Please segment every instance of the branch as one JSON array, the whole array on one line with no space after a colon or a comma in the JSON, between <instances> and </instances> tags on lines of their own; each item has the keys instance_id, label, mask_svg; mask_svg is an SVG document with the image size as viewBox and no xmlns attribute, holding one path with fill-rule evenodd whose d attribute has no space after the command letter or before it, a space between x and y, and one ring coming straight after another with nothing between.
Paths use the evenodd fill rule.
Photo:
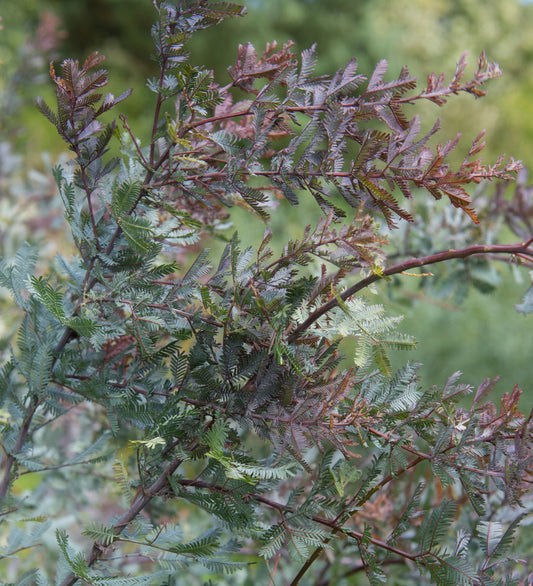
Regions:
<instances>
[{"instance_id":1,"label":"branch","mask_svg":"<svg viewBox=\"0 0 533 586\"><path fill-rule=\"evenodd\" d=\"M333 532L340 532L353 538L359 540L366 538L365 534L352 530L348 530L337 523L337 521L328 519L316 515L308 517L312 520L333 530ZM370 542L379 547L406 559L414 561L426 555L426 553L412 554L398 548L391 546L384 541L374 537L369 537ZM186 486L198 488L225 493L231 493L232 490L197 479L180 479L176 483ZM255 500L281 513L292 513L295 511L280 503L272 500L259 494L249 495ZM291 584L297 584L294 580Z\"/></svg>"},{"instance_id":2,"label":"branch","mask_svg":"<svg viewBox=\"0 0 533 586\"><path fill-rule=\"evenodd\" d=\"M169 486L169 477L173 474L183 461L181 458L175 457L161 474L157 480L145 491L139 491L134 501L130 507L118 520L112 528L117 538L124 530L143 510L151 501L155 497L162 492L165 488ZM104 545L95 540L90 552L86 557L86 562L88 567L92 566L95 562L103 556L110 544ZM77 576L72 573L61 582L60 586L73 586L78 580Z\"/></svg>"},{"instance_id":3,"label":"branch","mask_svg":"<svg viewBox=\"0 0 533 586\"><path fill-rule=\"evenodd\" d=\"M4 474L0 486L0 499L4 500L10 487L11 473L13 466L16 461L16 454L21 450L25 443L28 436L32 420L35 413L40 404L37 396L33 395L31 399L31 403L28 407L27 412L19 432L19 435L11 453L6 453L3 460Z\"/></svg>"},{"instance_id":4,"label":"branch","mask_svg":"<svg viewBox=\"0 0 533 586\"><path fill-rule=\"evenodd\" d=\"M11 474L13 466L16 461L16 455L23 447L30 433L30 426L36 411L44 399L39 399L37 395L33 395L22 425L19 432L19 435L11 453L6 452L1 464L4 471L2 480L0 484L0 499L4 499L8 492L11 479ZM57 344L53 351L54 356L50 368L50 372L53 372L56 363L59 355L71 338L77 335L75 331L67 326L64 331L62 337ZM77 302L77 308L82 302L81 298Z\"/></svg>"},{"instance_id":5,"label":"branch","mask_svg":"<svg viewBox=\"0 0 533 586\"><path fill-rule=\"evenodd\" d=\"M363 279L340 294L340 299L344 301L363 289L382 278L402 273L411 269L455 259L465 259L471 256L492 254L517 255L524 255L533 262L533 238L519 244L503 245L475 245L462 249L456 250L452 249L434 254L429 256L410 259L386 269L380 274L375 273ZM306 320L296 327L287 339L288 343L293 343L314 323L322 316L335 307L339 306L339 300L333 298L313 312Z\"/></svg>"}]
</instances>

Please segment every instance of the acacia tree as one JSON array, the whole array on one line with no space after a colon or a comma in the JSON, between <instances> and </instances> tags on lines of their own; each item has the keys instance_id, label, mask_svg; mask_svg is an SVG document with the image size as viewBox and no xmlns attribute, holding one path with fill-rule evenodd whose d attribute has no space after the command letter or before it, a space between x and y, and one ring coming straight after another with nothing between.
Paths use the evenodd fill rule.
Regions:
<instances>
[{"instance_id":1,"label":"acacia tree","mask_svg":"<svg viewBox=\"0 0 533 586\"><path fill-rule=\"evenodd\" d=\"M7 560L19 557L17 584L195 584L237 572L232 581L293 584L353 583L363 573L373 585L391 577L442 584L511 584L525 577L528 565L510 553L523 508L530 505L532 423L518 410L519 386L505 394L498 407L487 399L497 381L484 380L474 393L453 374L443 387L420 388L416 363L392 372L389 351L414 347L414 340L397 330L400 319L361 295L379 281L425 275L417 269L431 265L452 267L446 279L476 285L484 271L503 258L530 269L533 262L532 202L529 189L520 184L510 200L500 190L473 203L465 188L484 180L511 179L521 166L512 159L487 166L475 157L484 145L480 134L457 169L446 162L459 137L431 148L439 123L422 136L419 118L406 110L423 99L440 106L460 92L483 96L483 84L501 72L482 55L473 79L465 81L466 56L462 57L450 82L432 73L422 91L406 68L387 82L385 60L366 79L353 60L331 76L314 77L315 47L303 51L299 60L290 45L269 44L261 55L250 45L240 46L229 84L220 87L210 72L190 64L185 42L198 31L245 12L242 7L225 2L155 0L157 23L151 30L160 74L147 83L155 95L152 134L144 146L124 117L104 124L105 114L130 95L103 94L108 77L99 54L50 69L58 103L54 110L39 98L38 105L73 153L71 164L53 170L77 254L69 259L58 255L53 271L34 276L37 251L27 244L1 266L0 281L24 313L15 348L3 361L0 380L3 452L0 491L5 538L1 555ZM316 225L308 225L277 254L271 248L268 218L281 199L297 205L300 197L312 197L325 214ZM224 234L229 206L240 205L265 219L265 235L256 250L231 235L218 259L197 248L207 235ZM16 484L30 472L40 478L32 496L21 495ZM78 509L82 528L67 536L64 512ZM504 224L520 239L513 244L499 242ZM532 288L517 307L526 314L533 310ZM428 201L444 197L451 205L428 211ZM120 142L120 157L107 153L114 137ZM57 515L44 510L52 502L62 502ZM57 558L51 570L43 560L54 551ZM50 526L55 527L56 547L49 545Z\"/></svg>"}]
</instances>

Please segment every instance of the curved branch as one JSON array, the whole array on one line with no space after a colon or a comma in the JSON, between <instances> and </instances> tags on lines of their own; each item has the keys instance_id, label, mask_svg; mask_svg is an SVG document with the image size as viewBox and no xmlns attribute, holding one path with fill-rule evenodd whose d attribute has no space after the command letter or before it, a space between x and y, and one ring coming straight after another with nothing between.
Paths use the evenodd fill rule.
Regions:
<instances>
[{"instance_id":1,"label":"curved branch","mask_svg":"<svg viewBox=\"0 0 533 586\"><path fill-rule=\"evenodd\" d=\"M319 524L327 527L336 532L342 531L346 535L358 540L366 538L362 533L344 528L334 519L328 519L314 515L309 518ZM423 556L425 554L413 554L392 546L380 539L371 536L368 540L375 545L399 556L413 561ZM200 480L195 480L181 479L176 482L182 485L226 493L230 493L231 490ZM274 509L281 513L294 512L281 503L272 500L260 494L249 495L256 501L259 502L272 509Z\"/></svg>"},{"instance_id":2,"label":"curved branch","mask_svg":"<svg viewBox=\"0 0 533 586\"><path fill-rule=\"evenodd\" d=\"M465 259L471 256L492 254L493 255L524 255L533 262L533 238L519 244L503 245L474 245L463 249L443 251L429 256L410 259L383 270L382 274L374 273L342 292L339 296L343 302L361 290L383 278L402 273L411 269L455 259ZM288 338L288 343L293 343L313 324L322 316L335 307L339 306L339 301L334 297L314 311L310 316L294 329Z\"/></svg>"},{"instance_id":3,"label":"curved branch","mask_svg":"<svg viewBox=\"0 0 533 586\"><path fill-rule=\"evenodd\" d=\"M395 547L380 539L372 536L369 537L360 532L349 529L338 523L337 519L329 519L314 515L309 518L316 523L322 525L331 529L333 534L341 532L346 535L357 541L362 541L364 538L377 547L397 556L397 562L391 563L401 563L401 560L408 560L424 564L424 557L430 552L423 552L414 554L399 548ZM176 483L186 486L205 489L218 492L227 493L232 492L226 488L219 486L197 479L179 479ZM281 514L292 511L283 504L258 494L250 495L255 501L263 504L268 507L277 511ZM301 578L311 564L311 563L304 565L297 575L291 582L291 586L298 584ZM315 552L315 558L311 557L314 560L323 549L319 548Z\"/></svg>"}]
</instances>

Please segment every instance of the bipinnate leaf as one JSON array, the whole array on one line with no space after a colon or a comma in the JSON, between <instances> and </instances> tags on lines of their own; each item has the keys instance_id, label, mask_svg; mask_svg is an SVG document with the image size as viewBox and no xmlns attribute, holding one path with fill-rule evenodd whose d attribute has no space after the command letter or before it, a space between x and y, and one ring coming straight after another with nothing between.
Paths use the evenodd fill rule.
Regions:
<instances>
[{"instance_id":1,"label":"bipinnate leaf","mask_svg":"<svg viewBox=\"0 0 533 586\"><path fill-rule=\"evenodd\" d=\"M140 183L136 182L124 182L114 189L112 198L111 207L114 217L118 222L122 217L130 214L138 200L141 189Z\"/></svg>"},{"instance_id":2,"label":"bipinnate leaf","mask_svg":"<svg viewBox=\"0 0 533 586\"><path fill-rule=\"evenodd\" d=\"M154 248L154 245L152 237L153 231L150 221L146 219L130 215L117 218L117 222L124 234L128 242L134 251L147 254Z\"/></svg>"}]
</instances>

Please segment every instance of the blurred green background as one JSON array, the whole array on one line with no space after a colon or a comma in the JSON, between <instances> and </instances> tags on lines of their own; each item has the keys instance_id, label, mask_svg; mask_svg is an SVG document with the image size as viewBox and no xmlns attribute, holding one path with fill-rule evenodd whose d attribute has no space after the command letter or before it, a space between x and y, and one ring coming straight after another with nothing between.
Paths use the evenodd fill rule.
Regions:
<instances>
[{"instance_id":1,"label":"blurred green background","mask_svg":"<svg viewBox=\"0 0 533 586\"><path fill-rule=\"evenodd\" d=\"M487 147L482 158L490 164L504 151L533 166L533 5L517 0L243 0L249 11L247 18L232 20L199 35L191 44L192 62L214 69L220 84L229 80L226 68L235 60L238 43L252 42L260 51L267 41L295 41L298 52L318 42L318 73L332 72L356 55L361 73L368 74L382 57L389 61L391 75L396 75L404 64L418 77L423 88L427 73L444 71L449 79L462 52L469 51L470 74L482 49L490 60L498 61L504 72L503 78L490 83L488 96L479 101L469 95L459 96L441 109L428 103L420 109L428 127L440 116L443 128L439 141L445 141L462 131L464 143L457 157L462 159L472 139L485 127ZM48 79L48 54L57 62L66 57L81 59L96 50L105 55L110 73L110 90L116 94L134 86L134 94L121 106L135 132L146 141L151 123L149 112L154 97L146 88L144 79L156 74L156 64L148 58L151 52L150 25L155 14L150 0L0 0L0 13L4 30L0 32L0 88L2 92L0 142L13 145L13 152L0 151L2 174L0 186L0 230L4 230L4 247L12 248L25 234L12 234L12 242L5 237L14 218L2 203L14 183L11 175L9 189L5 178L17 167L19 190L36 183L46 184L51 165L65 151L58 135L32 104L38 94L51 101L53 94ZM487 296L473 290L461 305L453 299L427 299L418 294L415 286L406 280L403 298L409 300L408 305L393 302L393 311L407 314L403 329L419 339L417 351L395 356L396 366L408 359L423 363L423 384L442 384L456 369L464 372L464 380L476 386L486 377L501 375L500 392L510 391L516 382L524 389L524 409L533 406L533 317L517 313L513 308L530 285L527 271L519 284L502 262L501 270L502 286ZM304 205L298 211L276 216L272 227L281 240L298 235L315 214L312 204ZM260 238L264 229L261 223L234 218L243 240ZM46 227L61 233L60 217ZM42 56L35 50L37 42L42 44Z\"/></svg>"}]
</instances>

